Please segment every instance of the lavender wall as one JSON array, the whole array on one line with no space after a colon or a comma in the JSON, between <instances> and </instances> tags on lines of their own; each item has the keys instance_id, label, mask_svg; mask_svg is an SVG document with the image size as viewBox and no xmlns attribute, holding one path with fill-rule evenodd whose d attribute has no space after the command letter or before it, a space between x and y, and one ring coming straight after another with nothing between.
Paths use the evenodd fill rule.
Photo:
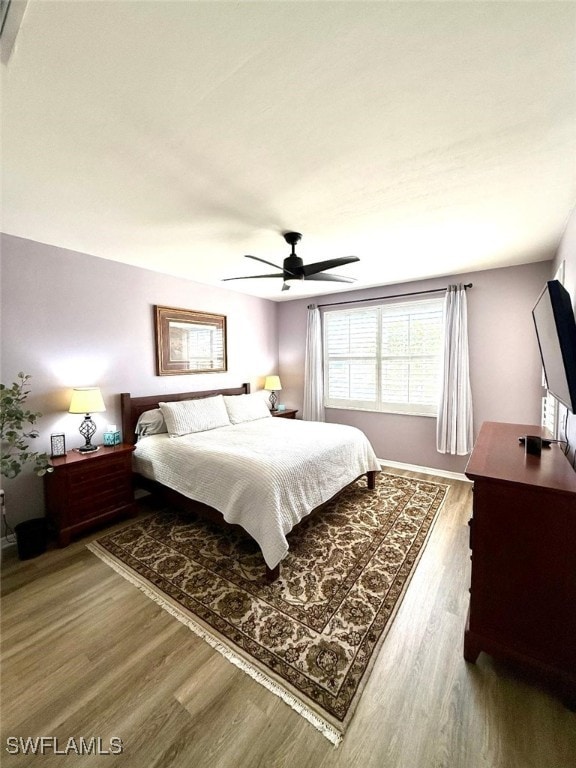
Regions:
<instances>
[{"instance_id":1,"label":"lavender wall","mask_svg":"<svg viewBox=\"0 0 576 768\"><path fill-rule=\"evenodd\" d=\"M81 417L67 413L72 386L101 386L107 412L94 415L100 438L106 423L120 424L119 393L128 391L136 395L160 392L190 391L238 385L246 381L255 389L262 387L265 375L278 371L277 305L272 302L59 248L10 236L1 236L2 350L1 381L9 385L20 370L32 375L30 408L44 413L39 425L40 437L35 444L38 450L49 450L49 436L52 431L65 431L67 447L76 447L83 442L78 430ZM159 377L155 373L153 304L188 308L227 315L228 321L228 373ZM43 515L42 481L27 471L13 481L1 480L6 493L7 515L12 525L23 519Z\"/></svg>"},{"instance_id":2,"label":"lavender wall","mask_svg":"<svg viewBox=\"0 0 576 768\"><path fill-rule=\"evenodd\" d=\"M563 261L564 265L564 285L571 295L573 305L576 310L576 207L572 212L567 224L554 264L554 270L551 276L552 278ZM562 409L562 420L567 415L567 427L566 432L571 448L569 456L573 464L576 460L576 415L568 413Z\"/></svg>"},{"instance_id":3,"label":"lavender wall","mask_svg":"<svg viewBox=\"0 0 576 768\"><path fill-rule=\"evenodd\" d=\"M539 355L531 317L531 309L551 271L551 261L523 266L484 271L447 278L382 287L358 292L321 297L316 303L390 295L405 291L417 291L444 286L451 282L472 282L474 286L468 293L471 377L476 434L483 421L489 420L533 424L540 423L541 397ZM428 417L380 414L359 411L327 409L327 421L352 424L362 429L370 439L378 456L383 459L456 472L464 470L468 458L442 455L435 450L435 419ZM280 304L279 326L280 372L283 386L282 399L292 407L302 408L306 310L309 299Z\"/></svg>"},{"instance_id":4,"label":"lavender wall","mask_svg":"<svg viewBox=\"0 0 576 768\"><path fill-rule=\"evenodd\" d=\"M100 384L108 411L94 416L100 435L106 423L120 423L119 392L128 391L137 394L207 389L249 381L254 388L261 388L265 374L280 372L283 386L281 402L302 409L306 311L307 299L278 304L181 279L10 236L1 237L2 318L2 381L9 384L20 369L33 375L30 408L42 411L38 449L48 449L51 431L65 431L69 448L80 445L79 417L67 413L71 387ZM485 419L538 424L540 416L540 364L529 310L552 271L551 261L526 266L495 270L332 296L336 301L445 286L448 282L474 282L474 288L468 293L472 377L476 430ZM153 304L188 307L228 315L228 373L167 377L155 376ZM366 432L381 459L459 472L465 468L466 457L447 457L435 452L435 419L330 409L328 420L354 424ZM7 493L7 510L11 523L43 514L42 482L27 471L14 481L1 481ZM575 225L563 253L567 263L567 287L576 295ZM331 297L325 296L318 303L330 302Z\"/></svg>"}]
</instances>

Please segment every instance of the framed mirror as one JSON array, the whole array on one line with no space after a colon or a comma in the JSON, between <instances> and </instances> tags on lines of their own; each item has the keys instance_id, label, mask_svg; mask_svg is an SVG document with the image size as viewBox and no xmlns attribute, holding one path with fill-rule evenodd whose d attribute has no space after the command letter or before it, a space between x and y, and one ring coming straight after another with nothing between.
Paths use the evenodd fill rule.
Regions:
<instances>
[{"instance_id":1,"label":"framed mirror","mask_svg":"<svg viewBox=\"0 0 576 768\"><path fill-rule=\"evenodd\" d=\"M155 306L156 353L157 361L157 375L176 375L213 372L223 372L227 370L226 335L226 316L163 306Z\"/></svg>"}]
</instances>

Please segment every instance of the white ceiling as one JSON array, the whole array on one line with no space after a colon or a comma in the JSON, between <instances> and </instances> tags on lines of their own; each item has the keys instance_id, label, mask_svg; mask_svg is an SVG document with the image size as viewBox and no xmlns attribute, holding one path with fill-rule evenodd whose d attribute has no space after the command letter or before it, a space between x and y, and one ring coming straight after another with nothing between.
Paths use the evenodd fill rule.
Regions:
<instances>
[{"instance_id":1,"label":"white ceiling","mask_svg":"<svg viewBox=\"0 0 576 768\"><path fill-rule=\"evenodd\" d=\"M29 0L11 55L2 54L3 232L276 300L335 291L335 283L301 283L281 294L281 280L245 280L221 284L221 278L272 271L242 256L249 253L279 264L290 251L280 234L293 228L305 234L297 252L307 262L354 254L362 260L334 272L357 278L357 288L552 258L576 195L576 2L566 2L250 2Z\"/></svg>"}]
</instances>

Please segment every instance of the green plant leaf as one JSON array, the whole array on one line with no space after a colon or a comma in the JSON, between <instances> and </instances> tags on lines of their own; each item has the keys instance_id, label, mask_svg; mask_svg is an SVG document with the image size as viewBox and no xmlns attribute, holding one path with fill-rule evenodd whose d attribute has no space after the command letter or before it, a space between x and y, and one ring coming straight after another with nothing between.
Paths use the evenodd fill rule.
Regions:
<instances>
[{"instance_id":1,"label":"green plant leaf","mask_svg":"<svg viewBox=\"0 0 576 768\"><path fill-rule=\"evenodd\" d=\"M42 414L25 409L24 404L31 391L25 387L32 376L19 371L18 380L8 387L0 383L0 438L2 453L0 460L0 474L7 478L15 478L22 470L23 466L29 462L34 462L34 472L41 476L53 470L46 453L35 452L30 450L26 440L38 438L40 432L35 428L30 430L27 425L34 425Z\"/></svg>"}]
</instances>

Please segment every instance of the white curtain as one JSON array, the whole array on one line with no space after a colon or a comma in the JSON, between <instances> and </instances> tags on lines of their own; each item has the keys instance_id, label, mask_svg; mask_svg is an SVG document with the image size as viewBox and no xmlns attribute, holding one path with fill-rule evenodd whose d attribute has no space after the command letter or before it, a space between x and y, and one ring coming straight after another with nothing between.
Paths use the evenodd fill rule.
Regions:
<instances>
[{"instance_id":1,"label":"white curtain","mask_svg":"<svg viewBox=\"0 0 576 768\"><path fill-rule=\"evenodd\" d=\"M323 375L322 342L320 311L316 305L308 305L305 363L303 420L325 422L325 415L323 400Z\"/></svg>"},{"instance_id":2,"label":"white curtain","mask_svg":"<svg viewBox=\"0 0 576 768\"><path fill-rule=\"evenodd\" d=\"M469 364L466 291L463 284L449 286L446 293L444 305L444 348L443 375L437 424L437 449L440 453L458 455L468 454L473 448L472 400L469 373Z\"/></svg>"}]
</instances>

